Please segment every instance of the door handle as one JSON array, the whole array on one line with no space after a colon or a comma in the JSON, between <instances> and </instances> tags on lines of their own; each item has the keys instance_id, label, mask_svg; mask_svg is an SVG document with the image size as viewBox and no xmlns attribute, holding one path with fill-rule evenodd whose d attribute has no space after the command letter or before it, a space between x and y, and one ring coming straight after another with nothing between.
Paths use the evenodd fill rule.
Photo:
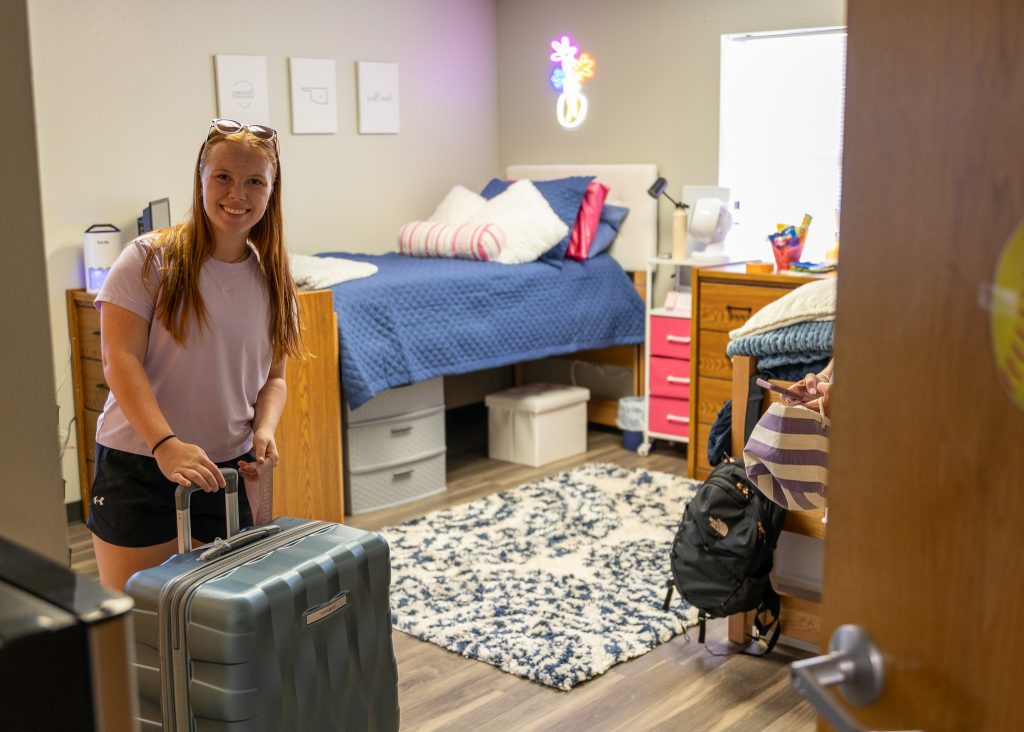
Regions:
<instances>
[{"instance_id":1,"label":"door handle","mask_svg":"<svg viewBox=\"0 0 1024 732\"><path fill-rule=\"evenodd\" d=\"M825 688L836 685L841 693L851 704L862 707L871 705L880 697L884 682L884 661L881 653L865 630L857 625L841 625L831 636L828 654L795 662L790 665L790 678L795 689L810 702L817 712L839 732L863 732L863 728Z\"/></svg>"}]
</instances>

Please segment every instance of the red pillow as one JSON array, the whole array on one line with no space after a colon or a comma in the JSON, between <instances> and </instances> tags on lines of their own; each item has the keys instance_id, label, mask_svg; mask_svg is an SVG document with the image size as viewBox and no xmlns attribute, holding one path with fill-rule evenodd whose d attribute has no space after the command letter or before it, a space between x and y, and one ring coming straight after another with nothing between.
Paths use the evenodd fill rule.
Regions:
<instances>
[{"instance_id":1,"label":"red pillow","mask_svg":"<svg viewBox=\"0 0 1024 732\"><path fill-rule=\"evenodd\" d=\"M587 259L591 243L597 230L601 214L609 188L596 180L589 183L585 191L578 214L571 233L569 245L566 251L566 256L576 260L582 261Z\"/></svg>"}]
</instances>

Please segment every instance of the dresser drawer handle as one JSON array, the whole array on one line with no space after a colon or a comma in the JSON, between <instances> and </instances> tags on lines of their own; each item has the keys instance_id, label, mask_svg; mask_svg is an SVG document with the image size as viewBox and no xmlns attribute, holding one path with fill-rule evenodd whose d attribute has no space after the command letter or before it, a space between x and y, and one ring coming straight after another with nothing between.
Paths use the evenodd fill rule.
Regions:
<instances>
[{"instance_id":1,"label":"dresser drawer handle","mask_svg":"<svg viewBox=\"0 0 1024 732\"><path fill-rule=\"evenodd\" d=\"M109 391L110 387L106 384L101 382L96 384L95 383L95 387L101 389Z\"/></svg>"},{"instance_id":2,"label":"dresser drawer handle","mask_svg":"<svg viewBox=\"0 0 1024 732\"><path fill-rule=\"evenodd\" d=\"M666 340L670 343L687 344L691 344L691 337L683 337L679 336L667 335Z\"/></svg>"},{"instance_id":3,"label":"dresser drawer handle","mask_svg":"<svg viewBox=\"0 0 1024 732\"><path fill-rule=\"evenodd\" d=\"M95 330L93 331L92 331L91 335L99 337L101 334L99 330Z\"/></svg>"},{"instance_id":4,"label":"dresser drawer handle","mask_svg":"<svg viewBox=\"0 0 1024 732\"><path fill-rule=\"evenodd\" d=\"M748 318L752 313L752 308L748 306L740 306L726 305L727 314L731 317L735 317L738 315Z\"/></svg>"},{"instance_id":5,"label":"dresser drawer handle","mask_svg":"<svg viewBox=\"0 0 1024 732\"><path fill-rule=\"evenodd\" d=\"M689 377L667 376L666 379L667 382L673 384L683 384L687 385L691 383L691 379Z\"/></svg>"},{"instance_id":6,"label":"dresser drawer handle","mask_svg":"<svg viewBox=\"0 0 1024 732\"><path fill-rule=\"evenodd\" d=\"M667 421L672 422L679 423L688 424L690 421L689 417L683 417L671 414L667 414L666 417Z\"/></svg>"},{"instance_id":7,"label":"dresser drawer handle","mask_svg":"<svg viewBox=\"0 0 1024 732\"><path fill-rule=\"evenodd\" d=\"M401 471L393 474L393 479L396 480L402 478L407 478L412 476L415 469L409 469L407 470Z\"/></svg>"},{"instance_id":8,"label":"dresser drawer handle","mask_svg":"<svg viewBox=\"0 0 1024 732\"><path fill-rule=\"evenodd\" d=\"M412 431L414 425L404 425L406 426L395 427L391 428L391 434L394 435L405 433Z\"/></svg>"}]
</instances>

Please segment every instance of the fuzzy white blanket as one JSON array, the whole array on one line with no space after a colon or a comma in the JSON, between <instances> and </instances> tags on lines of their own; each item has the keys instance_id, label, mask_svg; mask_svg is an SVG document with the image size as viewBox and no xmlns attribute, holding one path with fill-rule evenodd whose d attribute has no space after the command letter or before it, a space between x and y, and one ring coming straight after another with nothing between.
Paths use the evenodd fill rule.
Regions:
<instances>
[{"instance_id":1,"label":"fuzzy white blanket","mask_svg":"<svg viewBox=\"0 0 1024 732\"><path fill-rule=\"evenodd\" d=\"M834 319L836 308L836 277L830 277L800 286L753 314L744 325L728 333L731 339L754 335L797 323Z\"/></svg>"},{"instance_id":2,"label":"fuzzy white blanket","mask_svg":"<svg viewBox=\"0 0 1024 732\"><path fill-rule=\"evenodd\" d=\"M289 262L292 275L297 287L304 290L323 289L346 281L368 277L378 272L378 267L374 264L332 257L319 257L295 254L289 254Z\"/></svg>"}]
</instances>

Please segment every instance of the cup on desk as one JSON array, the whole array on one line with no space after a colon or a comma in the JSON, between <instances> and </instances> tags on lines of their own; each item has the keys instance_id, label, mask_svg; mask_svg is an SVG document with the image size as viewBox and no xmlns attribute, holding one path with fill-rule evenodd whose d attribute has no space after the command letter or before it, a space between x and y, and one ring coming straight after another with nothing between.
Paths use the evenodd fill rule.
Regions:
<instances>
[{"instance_id":1,"label":"cup on desk","mask_svg":"<svg viewBox=\"0 0 1024 732\"><path fill-rule=\"evenodd\" d=\"M792 263L800 261L804 244L801 240L794 227L790 227L769 236L770 243L775 260L777 271L784 271L789 269Z\"/></svg>"}]
</instances>

